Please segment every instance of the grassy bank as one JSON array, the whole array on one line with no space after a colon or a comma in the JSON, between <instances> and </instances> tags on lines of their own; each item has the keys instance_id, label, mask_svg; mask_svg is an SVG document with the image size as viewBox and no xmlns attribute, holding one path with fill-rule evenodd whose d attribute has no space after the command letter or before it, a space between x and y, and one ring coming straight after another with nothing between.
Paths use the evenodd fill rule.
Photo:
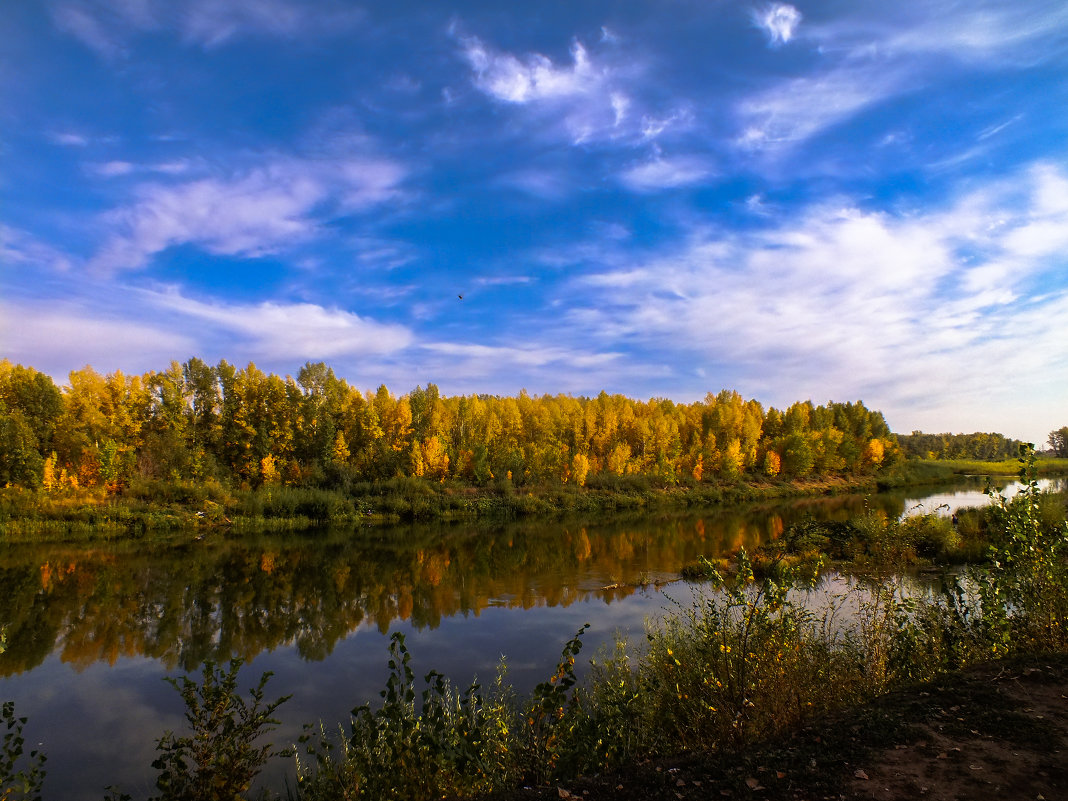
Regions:
<instances>
[{"instance_id":1,"label":"grassy bank","mask_svg":"<svg viewBox=\"0 0 1068 801\"><path fill-rule=\"evenodd\" d=\"M224 530L236 533L298 531L329 525L340 526L388 524L404 521L508 520L534 516L546 518L565 515L713 507L720 504L809 495L832 494L875 489L872 477L719 483L707 482L665 486L653 483L645 476L593 476L585 487L555 484L517 488L505 480L483 488L408 477L354 484L344 491L336 489L266 486L254 489L233 489L216 482L136 481L114 494L98 488L50 492L13 488L0 489L0 537L9 542L164 537L177 532Z\"/></svg>"},{"instance_id":2,"label":"grassy bank","mask_svg":"<svg viewBox=\"0 0 1068 801\"><path fill-rule=\"evenodd\" d=\"M947 483L972 474L1010 476L1019 471L1019 460L1003 462L908 461L887 474L823 478L688 482L664 485L640 475L620 476L607 474L591 476L585 486L561 484L515 486L505 479L483 487L408 477L372 482L357 482L343 489L270 485L252 489L232 488L217 482L137 480L113 493L98 487L47 492L14 487L0 488L0 538L7 541L109 540L146 537L163 538L178 532L224 530L237 533L299 531L330 525L341 526L390 524L405 521L509 520L519 518L714 507L718 505L781 498L835 494ZM1037 459L1036 475L1068 475L1068 459Z\"/></svg>"},{"instance_id":3,"label":"grassy bank","mask_svg":"<svg viewBox=\"0 0 1068 801\"><path fill-rule=\"evenodd\" d=\"M957 477L966 475L1004 477L1016 477L1020 470L1020 462L1017 457L1001 460L989 461L966 459L910 459L903 463L888 480L915 483L950 481ZM1068 476L1068 459L1048 456L1041 456L1034 459L1034 473L1039 477Z\"/></svg>"}]
</instances>

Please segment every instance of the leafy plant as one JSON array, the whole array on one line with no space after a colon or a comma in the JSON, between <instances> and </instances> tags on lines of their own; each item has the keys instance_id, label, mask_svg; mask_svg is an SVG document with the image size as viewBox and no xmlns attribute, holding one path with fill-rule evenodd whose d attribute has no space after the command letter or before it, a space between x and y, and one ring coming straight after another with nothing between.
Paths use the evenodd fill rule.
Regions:
<instances>
[{"instance_id":1,"label":"leafy plant","mask_svg":"<svg viewBox=\"0 0 1068 801\"><path fill-rule=\"evenodd\" d=\"M1068 646L1068 524L1062 520L1055 524L1043 521L1043 493L1039 490L1036 477L1034 447L1029 444L1021 447L1020 479L1024 486L1012 500L993 490L987 490L994 504L997 536L993 540L989 555L991 567L982 577L978 588L992 655L1003 656L1017 648L1041 644L1058 647Z\"/></svg>"},{"instance_id":2,"label":"leafy plant","mask_svg":"<svg viewBox=\"0 0 1068 801\"><path fill-rule=\"evenodd\" d=\"M257 742L280 723L273 716L278 707L289 699L288 695L271 702L264 702L264 690L272 674L267 671L249 692L250 702L243 699L236 689L242 659L233 659L225 671L212 662L205 663L201 682L197 683L186 677L166 680L181 694L187 709L186 718L192 733L180 738L168 730L157 742L159 756L152 764L159 772L156 782L160 794L154 798L158 801L234 801L245 798L255 777L269 758L276 754L271 745L261 745Z\"/></svg>"},{"instance_id":3,"label":"leafy plant","mask_svg":"<svg viewBox=\"0 0 1068 801\"><path fill-rule=\"evenodd\" d=\"M4 733L2 748L0 748L0 801L40 801L42 797L42 786L45 775L44 766L47 758L44 753L36 749L30 751L28 755L28 765L18 767L25 752L25 740L23 734L23 729L27 721L27 717L16 717L14 701L5 701L0 712Z\"/></svg>"},{"instance_id":4,"label":"leafy plant","mask_svg":"<svg viewBox=\"0 0 1068 801\"><path fill-rule=\"evenodd\" d=\"M496 682L487 695L476 681L459 695L442 675L433 670L424 677L425 689L417 695L410 654L401 633L393 633L390 643L389 677L381 694L384 703L375 711L367 704L353 710L347 735L330 735L322 728L306 727L301 741L310 760L303 764L298 756L296 797L305 801L316 799L433 799L443 795L466 796L496 790L514 781L515 731L517 727L516 703L504 682L504 666L499 670Z\"/></svg>"}]
</instances>

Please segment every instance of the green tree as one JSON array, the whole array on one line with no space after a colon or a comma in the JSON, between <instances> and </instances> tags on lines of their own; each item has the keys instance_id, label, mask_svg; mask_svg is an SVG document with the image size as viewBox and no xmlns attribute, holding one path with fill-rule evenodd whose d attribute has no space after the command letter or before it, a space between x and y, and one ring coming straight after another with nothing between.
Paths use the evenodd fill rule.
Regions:
<instances>
[{"instance_id":1,"label":"green tree","mask_svg":"<svg viewBox=\"0 0 1068 801\"><path fill-rule=\"evenodd\" d=\"M43 475L44 459L40 452L37 438L30 423L22 412L17 409L9 411L4 408L4 404L0 400L0 486L14 484L35 488L40 484Z\"/></svg>"},{"instance_id":2,"label":"green tree","mask_svg":"<svg viewBox=\"0 0 1068 801\"><path fill-rule=\"evenodd\" d=\"M1068 426L1066 426L1050 432L1048 441L1051 448L1056 456L1064 458L1068 458Z\"/></svg>"}]
</instances>

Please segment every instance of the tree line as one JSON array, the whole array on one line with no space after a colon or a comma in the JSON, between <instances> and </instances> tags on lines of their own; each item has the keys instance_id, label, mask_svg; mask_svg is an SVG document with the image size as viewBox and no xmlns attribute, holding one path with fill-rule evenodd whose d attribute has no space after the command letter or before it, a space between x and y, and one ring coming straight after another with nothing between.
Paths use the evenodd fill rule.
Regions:
<instances>
[{"instance_id":1,"label":"tree line","mask_svg":"<svg viewBox=\"0 0 1068 801\"><path fill-rule=\"evenodd\" d=\"M954 434L948 433L934 434L914 431L907 435L897 434L898 445L907 457L922 459L970 459L993 461L1015 458L1019 455L1022 441L1006 437L999 433L976 432L969 434Z\"/></svg>"},{"instance_id":2,"label":"tree line","mask_svg":"<svg viewBox=\"0 0 1068 801\"><path fill-rule=\"evenodd\" d=\"M881 412L867 409L861 401L820 405L804 400L779 411L727 389L688 405L665 399L642 401L603 392L592 398L566 395L442 396L433 383L396 397L384 384L372 392L352 387L324 363L306 363L295 377L264 373L252 363L241 369L223 360L214 367L195 357L143 375L101 374L89 366L72 372L62 388L36 369L0 360L0 484L49 489L66 486L105 487L117 491L134 478L225 482L250 487L280 483L298 486L332 486L404 476L482 486L495 482L584 484L590 475L642 475L666 484L738 479L744 476L790 477L870 473L889 467L901 454Z\"/></svg>"}]
</instances>

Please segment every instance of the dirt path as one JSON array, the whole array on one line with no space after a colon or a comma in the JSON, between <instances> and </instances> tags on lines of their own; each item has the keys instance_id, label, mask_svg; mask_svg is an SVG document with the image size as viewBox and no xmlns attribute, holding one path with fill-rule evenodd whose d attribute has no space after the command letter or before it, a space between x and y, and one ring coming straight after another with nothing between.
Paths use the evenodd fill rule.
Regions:
<instances>
[{"instance_id":1,"label":"dirt path","mask_svg":"<svg viewBox=\"0 0 1068 801\"><path fill-rule=\"evenodd\" d=\"M525 789L505 797L510 801L572 798L617 801L696 799L764 799L768 801L857 801L864 799L923 801L982 801L995 799L1068 801L1068 656L1060 655L985 666L911 691L893 693L860 709L826 718L783 740L721 762L681 759L640 766L620 775L580 780L557 787Z\"/></svg>"}]
</instances>

